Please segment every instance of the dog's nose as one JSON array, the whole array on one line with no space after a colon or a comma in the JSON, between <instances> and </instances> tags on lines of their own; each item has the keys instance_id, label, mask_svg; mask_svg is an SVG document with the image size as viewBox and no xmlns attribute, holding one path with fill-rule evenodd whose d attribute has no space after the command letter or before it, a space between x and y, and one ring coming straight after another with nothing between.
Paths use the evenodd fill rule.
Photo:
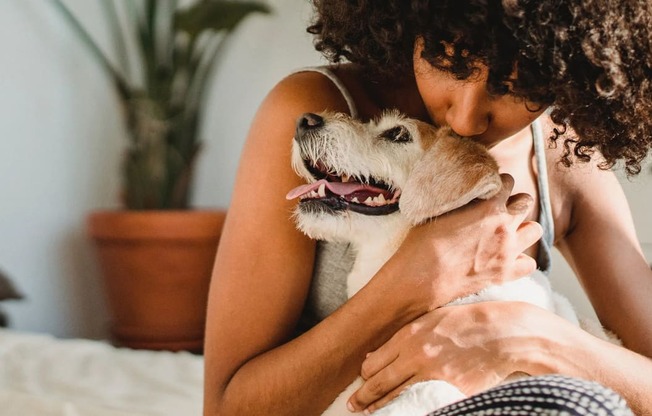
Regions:
<instances>
[{"instance_id":1,"label":"dog's nose","mask_svg":"<svg viewBox=\"0 0 652 416\"><path fill-rule=\"evenodd\" d=\"M312 113L304 113L297 121L297 125L296 129L298 134L313 129L318 128L324 125L324 119L320 116L316 114Z\"/></svg>"}]
</instances>

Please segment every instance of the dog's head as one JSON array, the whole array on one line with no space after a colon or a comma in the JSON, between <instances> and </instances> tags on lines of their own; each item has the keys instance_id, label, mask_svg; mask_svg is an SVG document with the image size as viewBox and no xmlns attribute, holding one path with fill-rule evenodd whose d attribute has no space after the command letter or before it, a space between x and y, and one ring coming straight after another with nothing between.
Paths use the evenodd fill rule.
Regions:
<instances>
[{"instance_id":1,"label":"dog's head","mask_svg":"<svg viewBox=\"0 0 652 416\"><path fill-rule=\"evenodd\" d=\"M466 204L476 198L489 198L497 193L501 186L497 164L483 146L453 134L449 128L436 128L426 123L405 117L394 110L382 115L379 119L364 123L340 113L305 114L298 119L292 154L293 169L309 183L294 189L287 194L288 199L300 198L296 213L299 228L314 239L345 240L357 232L366 234L372 229L381 229L398 222L416 225L436 216Z\"/></svg>"}]
</instances>

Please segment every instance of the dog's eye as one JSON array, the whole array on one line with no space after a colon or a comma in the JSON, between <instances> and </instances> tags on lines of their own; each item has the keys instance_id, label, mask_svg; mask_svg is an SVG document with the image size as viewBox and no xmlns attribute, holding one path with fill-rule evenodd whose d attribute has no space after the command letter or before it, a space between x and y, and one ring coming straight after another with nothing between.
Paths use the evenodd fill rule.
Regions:
<instances>
[{"instance_id":1,"label":"dog's eye","mask_svg":"<svg viewBox=\"0 0 652 416\"><path fill-rule=\"evenodd\" d=\"M409 132L406 127L402 126L397 126L390 129L386 130L380 134L380 137L384 139L389 140L396 142L408 142L412 140L411 136Z\"/></svg>"}]
</instances>

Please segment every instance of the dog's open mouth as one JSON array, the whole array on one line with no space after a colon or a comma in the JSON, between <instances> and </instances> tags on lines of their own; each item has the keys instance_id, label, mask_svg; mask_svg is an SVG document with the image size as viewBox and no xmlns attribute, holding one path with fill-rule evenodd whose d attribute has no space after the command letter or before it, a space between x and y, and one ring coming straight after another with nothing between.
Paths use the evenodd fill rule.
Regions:
<instances>
[{"instance_id":1,"label":"dog's open mouth","mask_svg":"<svg viewBox=\"0 0 652 416\"><path fill-rule=\"evenodd\" d=\"M354 176L344 175L340 176L330 173L328 168L320 162L313 164L306 161L305 166L315 178L315 182L299 186L288 193L286 199L300 198L300 204L322 204L333 210L348 210L367 215L385 215L397 211L401 190L393 190L389 185L372 177L366 178L359 178Z\"/></svg>"}]
</instances>

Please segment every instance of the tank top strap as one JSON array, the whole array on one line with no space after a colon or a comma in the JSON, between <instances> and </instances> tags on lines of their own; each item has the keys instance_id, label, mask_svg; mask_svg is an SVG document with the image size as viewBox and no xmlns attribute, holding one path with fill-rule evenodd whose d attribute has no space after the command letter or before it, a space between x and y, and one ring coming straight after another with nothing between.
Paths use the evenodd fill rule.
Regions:
<instances>
[{"instance_id":1,"label":"tank top strap","mask_svg":"<svg viewBox=\"0 0 652 416\"><path fill-rule=\"evenodd\" d=\"M336 74L328 68L324 66L317 66L313 67L305 67L294 71L293 73L308 72L317 72L327 77L338 89L346 101L349 108L350 115L354 118L358 118L358 113L356 105L354 100L352 96L342 81L338 78Z\"/></svg>"},{"instance_id":2,"label":"tank top strap","mask_svg":"<svg viewBox=\"0 0 652 416\"><path fill-rule=\"evenodd\" d=\"M538 221L541 225L543 229L543 235L541 241L537 260L538 268L546 274L550 272L552 249L554 245L554 224L551 206L545 149L545 143L546 141L540 121L537 119L531 125L536 166L538 174L537 178L539 198L539 216Z\"/></svg>"}]
</instances>

